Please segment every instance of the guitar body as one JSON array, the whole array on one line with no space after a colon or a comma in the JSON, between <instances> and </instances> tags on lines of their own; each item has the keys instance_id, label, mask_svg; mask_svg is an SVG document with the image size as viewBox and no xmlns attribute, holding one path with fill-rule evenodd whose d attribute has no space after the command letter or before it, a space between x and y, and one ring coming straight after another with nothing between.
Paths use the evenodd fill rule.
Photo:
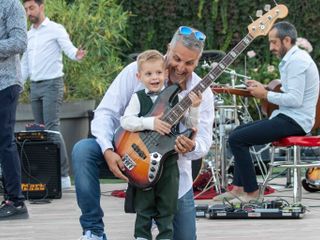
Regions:
<instances>
[{"instance_id":1,"label":"guitar body","mask_svg":"<svg viewBox=\"0 0 320 240\"><path fill-rule=\"evenodd\" d=\"M262 100L261 105L262 103L262 108L261 106L262 112L263 114L269 117L272 113L273 111L279 108L278 105L271 103L266 100ZM280 87L281 89L281 84L280 80L276 79L274 80L273 80L268 84L267 89L271 91L277 92L281 92Z\"/></svg>"},{"instance_id":2,"label":"guitar body","mask_svg":"<svg viewBox=\"0 0 320 240\"><path fill-rule=\"evenodd\" d=\"M267 100L263 100L262 103L262 113L267 116L271 116L272 112L280 107L279 106L268 102ZM312 130L314 130L320 127L320 94L319 96L316 107L316 111L315 122L313 126ZM275 79L270 82L267 87L268 89L268 90L276 92L281 92L280 87L281 89L281 82L277 79Z\"/></svg>"},{"instance_id":3,"label":"guitar body","mask_svg":"<svg viewBox=\"0 0 320 240\"><path fill-rule=\"evenodd\" d=\"M114 143L115 151L120 155L125 166L124 174L128 177L131 183L137 187L142 188L147 188L152 186L157 182L161 175L164 161L171 155L175 153L174 149L176 137L181 134L191 138L192 132L191 128L182 133L175 132L174 128L169 135L161 135L157 132L148 130L139 132L133 132L127 131L120 127L116 131L114 139ZM179 91L179 87L176 85L172 85L161 92L151 110L146 116L156 116L162 113L168 112L173 106L172 101Z\"/></svg>"}]
</instances>

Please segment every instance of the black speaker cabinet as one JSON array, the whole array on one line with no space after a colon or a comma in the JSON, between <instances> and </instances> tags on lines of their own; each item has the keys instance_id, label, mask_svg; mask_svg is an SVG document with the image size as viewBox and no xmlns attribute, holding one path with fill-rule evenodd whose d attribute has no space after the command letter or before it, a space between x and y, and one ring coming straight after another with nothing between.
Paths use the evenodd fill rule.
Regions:
<instances>
[{"instance_id":1,"label":"black speaker cabinet","mask_svg":"<svg viewBox=\"0 0 320 240\"><path fill-rule=\"evenodd\" d=\"M21 161L22 183L22 189L23 193L27 199L38 199L57 198L61 198L62 194L61 189L60 154L60 148L59 144L51 141L31 141L19 142L18 140L17 145L18 151Z\"/></svg>"}]
</instances>

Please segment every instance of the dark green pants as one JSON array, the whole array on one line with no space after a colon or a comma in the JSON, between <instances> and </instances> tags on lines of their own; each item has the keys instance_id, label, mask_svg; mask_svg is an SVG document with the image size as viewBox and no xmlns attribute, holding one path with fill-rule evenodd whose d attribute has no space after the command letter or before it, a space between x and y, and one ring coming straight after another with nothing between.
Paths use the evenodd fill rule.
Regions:
<instances>
[{"instance_id":1,"label":"dark green pants","mask_svg":"<svg viewBox=\"0 0 320 240\"><path fill-rule=\"evenodd\" d=\"M149 190L137 189L134 200L136 213L135 232L134 236L136 237L144 238L152 240L151 227L153 218L156 222L159 232L159 233L156 239L173 239L173 219L177 209L179 181L179 172L177 162L178 156L175 155L165 160L162 174L159 180L153 188Z\"/></svg>"}]
</instances>

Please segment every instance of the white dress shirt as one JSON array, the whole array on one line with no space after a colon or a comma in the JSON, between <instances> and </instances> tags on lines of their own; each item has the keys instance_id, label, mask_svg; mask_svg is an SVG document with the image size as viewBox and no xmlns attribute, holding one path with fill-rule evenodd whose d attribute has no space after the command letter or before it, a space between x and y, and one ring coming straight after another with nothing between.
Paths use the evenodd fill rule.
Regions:
<instances>
[{"instance_id":1,"label":"white dress shirt","mask_svg":"<svg viewBox=\"0 0 320 240\"><path fill-rule=\"evenodd\" d=\"M315 122L316 106L319 94L319 73L316 64L307 52L298 48L297 46L293 46L286 54L279 65L281 80L281 89L282 93L268 91L267 98L269 102L279 105L279 109L272 112L271 118L281 113L286 115L293 119L303 128L306 133L310 132Z\"/></svg>"},{"instance_id":2,"label":"white dress shirt","mask_svg":"<svg viewBox=\"0 0 320 240\"><path fill-rule=\"evenodd\" d=\"M68 34L63 26L52 21L51 22L47 17L38 28L34 28L33 24L28 32L28 44L27 51L23 54L21 62L22 68L22 78L24 83L29 78L34 81L48 80L64 76L63 70L62 51L72 60L77 60L76 55L78 49L71 42Z\"/></svg>"},{"instance_id":3,"label":"white dress shirt","mask_svg":"<svg viewBox=\"0 0 320 240\"><path fill-rule=\"evenodd\" d=\"M120 126L120 118L123 114L133 94L139 90L144 88L143 84L136 78L137 69L137 65L135 61L124 68L118 75L108 89L101 102L95 111L94 119L91 124L92 132L101 148L103 154L108 148L113 148L112 142L115 129ZM197 135L195 140L196 142L195 150L186 154L180 154L178 162L180 176L179 187L179 198L181 197L192 188L192 177L191 160L198 159L206 155L209 150L212 143L212 132L214 116L214 100L212 91L208 88L202 93L202 101L199 107L199 116L200 116ZM194 73L192 73L192 77L186 82L186 90L179 93L180 97L183 97L202 79ZM184 126L180 124L180 130L184 131Z\"/></svg>"}]
</instances>

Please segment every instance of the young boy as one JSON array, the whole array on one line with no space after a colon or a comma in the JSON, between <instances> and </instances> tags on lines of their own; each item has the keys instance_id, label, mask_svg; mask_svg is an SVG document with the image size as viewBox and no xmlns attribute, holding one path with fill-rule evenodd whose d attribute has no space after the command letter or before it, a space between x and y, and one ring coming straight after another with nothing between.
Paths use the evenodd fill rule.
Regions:
<instances>
[{"instance_id":1,"label":"young boy","mask_svg":"<svg viewBox=\"0 0 320 240\"><path fill-rule=\"evenodd\" d=\"M175 154L166 159L163 165L163 171L161 176L157 183L150 189L136 189L134 197L134 205L136 213L135 231L134 235L136 239L152 239L151 228L153 218L156 222L159 232L157 239L173 239L173 227L172 222L177 206L179 179L179 172L177 162L178 156ZM120 118L120 123L123 128L129 131L153 130L163 135L171 129L171 125L161 120L161 116L142 117L148 113L156 99L158 94L164 89L164 83L167 77L167 71L165 68L165 60L162 54L155 50L147 50L139 55L137 59L138 69L137 78L144 84L145 88L133 94L128 106L125 111L124 116ZM192 106L181 121L187 128L196 127L198 122L198 107L201 101L201 94L198 95L190 91L189 96L192 102Z\"/></svg>"}]
</instances>

